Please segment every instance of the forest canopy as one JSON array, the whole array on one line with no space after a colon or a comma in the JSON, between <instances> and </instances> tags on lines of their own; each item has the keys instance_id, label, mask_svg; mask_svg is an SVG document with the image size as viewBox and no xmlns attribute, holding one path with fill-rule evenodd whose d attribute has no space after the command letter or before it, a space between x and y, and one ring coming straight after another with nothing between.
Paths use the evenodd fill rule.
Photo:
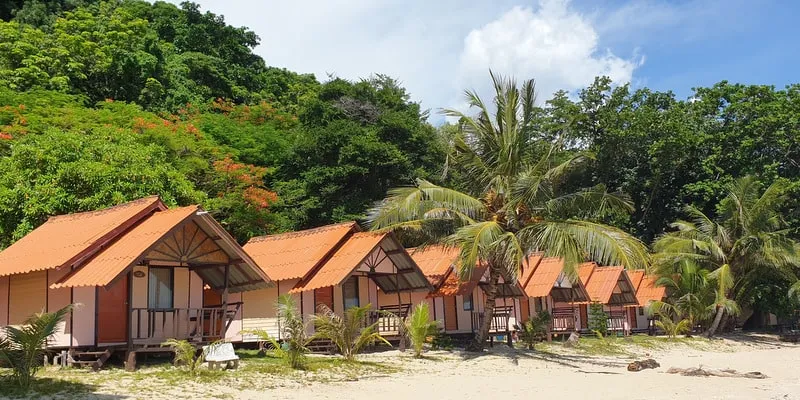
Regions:
<instances>
[{"instance_id":1,"label":"forest canopy","mask_svg":"<svg viewBox=\"0 0 800 400\"><path fill-rule=\"evenodd\" d=\"M411 185L419 178L469 191L474 181L449 164L448 150L457 121L437 127L429 123L429 110L421 109L397 80L379 73L356 81L332 77L320 82L315 76L273 67L252 51L261 40L251 29L229 26L222 16L202 10L198 5L134 0L12 0L0 6L0 228L0 247L7 246L52 215L94 209L149 194L159 194L170 204L202 203L242 242L251 236L362 218L369 207L383 198L390 187ZM593 153L592 167L572 178L574 187L604 186L631 196L635 212L628 218L608 221L648 242L665 232L689 204L714 217L725 188L738 177L751 174L763 187L779 181L789 199L782 214L797 237L797 196L800 184L800 84L782 88L721 82L709 88L696 88L689 100L678 99L673 93L636 88L601 77L579 93L560 92L537 101L529 128L531 140L561 144L562 159L577 151Z\"/></svg>"}]
</instances>

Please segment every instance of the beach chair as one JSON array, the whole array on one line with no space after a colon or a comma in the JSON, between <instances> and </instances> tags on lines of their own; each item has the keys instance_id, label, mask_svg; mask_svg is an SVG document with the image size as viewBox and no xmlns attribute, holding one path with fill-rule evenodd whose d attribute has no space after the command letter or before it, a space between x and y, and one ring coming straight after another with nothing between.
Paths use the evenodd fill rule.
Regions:
<instances>
[{"instance_id":1,"label":"beach chair","mask_svg":"<svg viewBox=\"0 0 800 400\"><path fill-rule=\"evenodd\" d=\"M225 369L229 368L238 369L239 358L235 353L232 343L222 343L218 344L214 344L203 347L203 352L205 356L205 361L208 363L209 369L214 370L219 365L223 364Z\"/></svg>"}]
</instances>

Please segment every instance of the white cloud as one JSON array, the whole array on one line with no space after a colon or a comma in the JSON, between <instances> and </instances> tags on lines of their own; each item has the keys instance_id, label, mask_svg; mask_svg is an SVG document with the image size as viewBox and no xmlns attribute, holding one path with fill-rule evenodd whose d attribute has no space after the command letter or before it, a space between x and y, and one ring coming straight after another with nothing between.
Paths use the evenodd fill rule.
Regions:
<instances>
[{"instance_id":1,"label":"white cloud","mask_svg":"<svg viewBox=\"0 0 800 400\"><path fill-rule=\"evenodd\" d=\"M535 78L540 100L545 100L556 90L572 91L589 85L597 75L607 75L616 83L630 82L635 70L644 59L627 60L614 55L610 50L598 48L598 35L590 20L570 8L567 0L542 0L537 9L516 6L495 20L477 29L472 30L465 38L463 51L460 57L459 80L463 85L476 88L481 92L488 92L487 72L489 68L498 73L515 76L519 79Z\"/></svg>"},{"instance_id":2,"label":"white cloud","mask_svg":"<svg viewBox=\"0 0 800 400\"><path fill-rule=\"evenodd\" d=\"M515 74L519 79L536 78L543 100L553 91L559 89L574 90L590 83L595 75L608 74L618 81L630 81L638 60L625 60L598 46L598 34L593 22L572 8L568 1L540 0L535 8L519 6L521 0L475 0L467 2L456 0L326 0L265 1L257 0L198 0L204 9L224 15L227 23L237 26L247 26L260 35L262 44L255 50L271 65L314 74L324 81L328 72L352 80L374 73L384 73L399 79L417 101L427 108L454 106L464 88L475 88L488 96L488 69Z\"/></svg>"}]
</instances>

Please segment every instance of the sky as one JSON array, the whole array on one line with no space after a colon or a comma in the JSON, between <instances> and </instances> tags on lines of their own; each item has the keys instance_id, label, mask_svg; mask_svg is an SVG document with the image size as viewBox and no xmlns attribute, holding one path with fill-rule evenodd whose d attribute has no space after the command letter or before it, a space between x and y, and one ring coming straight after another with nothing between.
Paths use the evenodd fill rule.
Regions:
<instances>
[{"instance_id":1,"label":"sky","mask_svg":"<svg viewBox=\"0 0 800 400\"><path fill-rule=\"evenodd\" d=\"M484 96L490 96L489 69L522 79L535 78L539 102L543 103L556 89L575 93L599 75L609 75L616 83L674 92L682 100L691 96L693 87L708 86L723 80L751 84L768 84L780 87L800 81L796 75L800 61L796 15L800 15L800 1L788 0L450 0L194 0L205 10L224 15L227 24L249 27L261 37L261 44L254 50L270 65L316 75L322 82L330 75L353 80L379 72L397 78L423 108L463 107L463 90L474 89Z\"/></svg>"}]
</instances>

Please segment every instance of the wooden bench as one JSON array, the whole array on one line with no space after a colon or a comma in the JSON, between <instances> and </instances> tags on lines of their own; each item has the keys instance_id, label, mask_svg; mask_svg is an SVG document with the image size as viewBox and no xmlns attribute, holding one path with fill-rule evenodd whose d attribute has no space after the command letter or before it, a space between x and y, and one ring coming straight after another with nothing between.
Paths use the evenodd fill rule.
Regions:
<instances>
[{"instance_id":1,"label":"wooden bench","mask_svg":"<svg viewBox=\"0 0 800 400\"><path fill-rule=\"evenodd\" d=\"M214 344L203 347L204 360L208 363L209 369L214 370L218 365L223 364L227 368L231 368L235 369L238 368L239 358L234 351L233 345L230 343L221 343L219 344Z\"/></svg>"}]
</instances>

